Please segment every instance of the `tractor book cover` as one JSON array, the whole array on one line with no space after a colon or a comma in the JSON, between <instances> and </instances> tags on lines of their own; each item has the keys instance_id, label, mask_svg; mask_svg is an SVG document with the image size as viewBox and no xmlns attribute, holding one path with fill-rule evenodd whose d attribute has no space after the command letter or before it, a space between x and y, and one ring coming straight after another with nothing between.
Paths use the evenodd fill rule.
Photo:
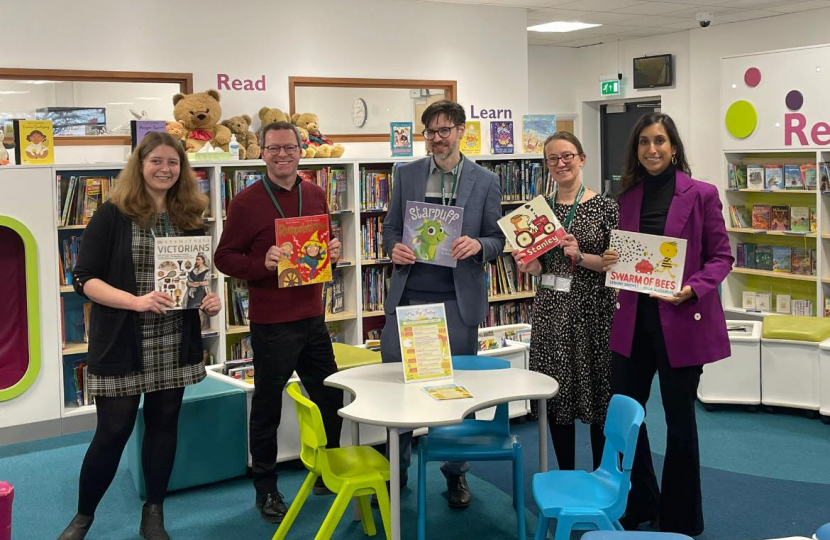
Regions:
<instances>
[{"instance_id":1,"label":"tractor book cover","mask_svg":"<svg viewBox=\"0 0 830 540\"><path fill-rule=\"evenodd\" d=\"M332 270L328 250L328 244L330 235L328 215L317 215L313 216L279 219L275 219L276 245L282 252L277 271L278 275L278 286L282 288L329 282L332 278Z\"/></svg>"},{"instance_id":2,"label":"tractor book cover","mask_svg":"<svg viewBox=\"0 0 830 540\"><path fill-rule=\"evenodd\" d=\"M618 262L606 272L606 286L614 288L642 293L670 296L681 290L685 263L686 247L686 240L669 237L615 230L611 231L610 248L618 254Z\"/></svg>"},{"instance_id":3,"label":"tractor book cover","mask_svg":"<svg viewBox=\"0 0 830 540\"><path fill-rule=\"evenodd\" d=\"M520 250L519 260L526 263L559 246L566 233L543 196L539 195L530 201L523 204L497 221L510 244Z\"/></svg>"},{"instance_id":4,"label":"tractor book cover","mask_svg":"<svg viewBox=\"0 0 830 540\"><path fill-rule=\"evenodd\" d=\"M460 237L463 219L463 208L459 207L411 201L407 201L405 211L403 234L403 244L411 248L418 262L449 267L456 267L457 261L451 257L451 247L454 241Z\"/></svg>"}]
</instances>

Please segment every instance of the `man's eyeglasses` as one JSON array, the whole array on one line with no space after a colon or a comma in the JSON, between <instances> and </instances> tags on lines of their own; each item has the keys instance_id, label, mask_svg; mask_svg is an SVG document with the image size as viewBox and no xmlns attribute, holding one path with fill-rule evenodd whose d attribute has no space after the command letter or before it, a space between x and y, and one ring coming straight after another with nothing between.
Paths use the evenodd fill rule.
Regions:
<instances>
[{"instance_id":1,"label":"man's eyeglasses","mask_svg":"<svg viewBox=\"0 0 830 540\"><path fill-rule=\"evenodd\" d=\"M564 164L572 163L576 155L577 154L569 153L564 153L559 156L553 155L546 157L545 162L548 167L555 167L560 159Z\"/></svg>"},{"instance_id":2,"label":"man's eyeglasses","mask_svg":"<svg viewBox=\"0 0 830 540\"><path fill-rule=\"evenodd\" d=\"M450 134L453 128L457 127L457 125L452 125L454 126L441 127L436 130L431 129L427 129L423 130L422 134L426 140L434 140L436 133L442 138L447 138Z\"/></svg>"},{"instance_id":3,"label":"man's eyeglasses","mask_svg":"<svg viewBox=\"0 0 830 540\"><path fill-rule=\"evenodd\" d=\"M298 147L297 145L273 145L267 146L262 150L272 155L276 155L283 151L288 155L293 155L297 151Z\"/></svg>"}]
</instances>

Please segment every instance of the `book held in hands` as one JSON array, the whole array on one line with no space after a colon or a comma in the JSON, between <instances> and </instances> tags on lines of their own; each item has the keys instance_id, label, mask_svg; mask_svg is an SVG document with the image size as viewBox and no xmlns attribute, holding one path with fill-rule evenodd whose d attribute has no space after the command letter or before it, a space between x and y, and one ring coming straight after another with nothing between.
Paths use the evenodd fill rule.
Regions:
<instances>
[{"instance_id":1,"label":"book held in hands","mask_svg":"<svg viewBox=\"0 0 830 540\"><path fill-rule=\"evenodd\" d=\"M276 245L282 252L282 256L278 265L278 283L280 288L292 287L329 282L332 278L332 271L328 248L329 238L329 218L325 215L279 219L275 219Z\"/></svg>"},{"instance_id":2,"label":"book held in hands","mask_svg":"<svg viewBox=\"0 0 830 540\"><path fill-rule=\"evenodd\" d=\"M510 244L520 250L519 260L526 263L559 246L566 232L543 196L539 195L498 220L498 224Z\"/></svg>"},{"instance_id":3,"label":"book held in hands","mask_svg":"<svg viewBox=\"0 0 830 540\"><path fill-rule=\"evenodd\" d=\"M460 237L464 210L460 207L410 201L406 203L402 243L412 249L418 262L449 267L456 267L457 261L451 257L451 247L454 241Z\"/></svg>"},{"instance_id":4,"label":"book held in hands","mask_svg":"<svg viewBox=\"0 0 830 540\"><path fill-rule=\"evenodd\" d=\"M211 253L211 238L207 236L182 236L180 237L156 237L154 245L154 268L155 290L172 296L175 305L167 310L198 309L203 299L210 290L210 281L211 277L209 257Z\"/></svg>"},{"instance_id":5,"label":"book held in hands","mask_svg":"<svg viewBox=\"0 0 830 540\"><path fill-rule=\"evenodd\" d=\"M682 239L616 230L612 230L610 241L610 249L616 252L619 257L618 262L606 272L606 286L614 288L642 293L670 296L681 290L685 264L686 240Z\"/></svg>"}]
</instances>

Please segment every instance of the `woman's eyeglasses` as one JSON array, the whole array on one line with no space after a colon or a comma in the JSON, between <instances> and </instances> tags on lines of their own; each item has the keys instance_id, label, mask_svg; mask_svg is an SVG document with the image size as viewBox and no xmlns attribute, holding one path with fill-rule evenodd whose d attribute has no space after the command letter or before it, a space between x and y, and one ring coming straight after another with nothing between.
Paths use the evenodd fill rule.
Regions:
<instances>
[{"instance_id":1,"label":"woman's eyeglasses","mask_svg":"<svg viewBox=\"0 0 830 540\"><path fill-rule=\"evenodd\" d=\"M568 164L572 162L577 154L569 153L564 153L559 156L554 155L548 156L545 160L545 162L548 167L555 167L560 159L563 164Z\"/></svg>"}]
</instances>

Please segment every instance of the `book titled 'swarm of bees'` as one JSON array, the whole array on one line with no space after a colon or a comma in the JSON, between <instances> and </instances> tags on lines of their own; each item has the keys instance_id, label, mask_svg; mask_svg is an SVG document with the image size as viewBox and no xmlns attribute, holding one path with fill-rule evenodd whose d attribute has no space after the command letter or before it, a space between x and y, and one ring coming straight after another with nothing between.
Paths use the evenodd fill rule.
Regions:
<instances>
[{"instance_id":1,"label":"book titled 'swarm of bees'","mask_svg":"<svg viewBox=\"0 0 830 540\"><path fill-rule=\"evenodd\" d=\"M681 290L685 263L686 247L686 240L676 238L623 231L611 230L610 249L618 253L619 261L606 272L606 286L643 293L670 296Z\"/></svg>"}]
</instances>

